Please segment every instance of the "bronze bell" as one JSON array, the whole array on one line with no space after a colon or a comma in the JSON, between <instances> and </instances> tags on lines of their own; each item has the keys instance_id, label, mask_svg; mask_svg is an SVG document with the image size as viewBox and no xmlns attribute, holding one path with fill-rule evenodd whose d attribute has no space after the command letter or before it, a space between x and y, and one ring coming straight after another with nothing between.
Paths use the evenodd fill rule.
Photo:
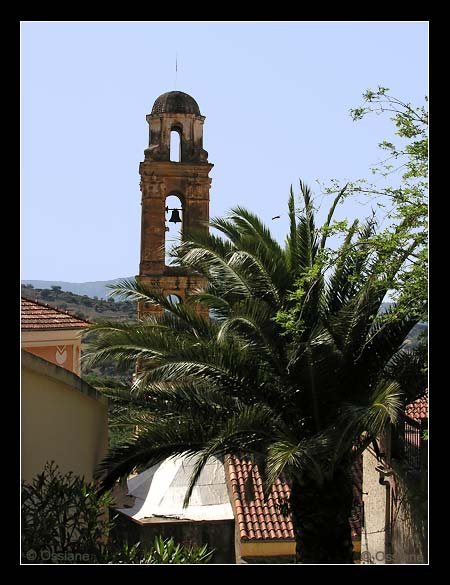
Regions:
<instances>
[{"instance_id":1,"label":"bronze bell","mask_svg":"<svg viewBox=\"0 0 450 585\"><path fill-rule=\"evenodd\" d=\"M172 212L170 219L168 221L172 223L181 223L182 221L179 214L179 210L177 209L173 209Z\"/></svg>"}]
</instances>

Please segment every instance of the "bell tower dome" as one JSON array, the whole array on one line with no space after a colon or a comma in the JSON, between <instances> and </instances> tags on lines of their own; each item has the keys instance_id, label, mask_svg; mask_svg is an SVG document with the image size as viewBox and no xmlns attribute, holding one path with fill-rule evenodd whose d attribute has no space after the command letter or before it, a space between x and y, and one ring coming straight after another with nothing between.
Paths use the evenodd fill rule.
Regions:
<instances>
[{"instance_id":1,"label":"bell tower dome","mask_svg":"<svg viewBox=\"0 0 450 585\"><path fill-rule=\"evenodd\" d=\"M208 160L208 153L203 148L203 126L205 117L201 115L197 102L188 94L178 91L172 91L163 94L155 100L151 113L146 116L149 127L149 144L144 153L144 161L140 163L139 171L141 176L140 187L142 196L141 247L138 280L151 288L161 291L165 296L176 295L181 302L186 299L192 291L205 284L203 279L178 266L166 266L166 245L167 221L181 222L181 239L192 230L208 230L209 212L209 195L211 180L209 173L213 166ZM143 318L146 314L162 310L158 307L139 304L138 317ZM175 194L180 202L180 207L171 209L165 200ZM173 142L176 137L178 149L174 154Z\"/></svg>"}]
</instances>

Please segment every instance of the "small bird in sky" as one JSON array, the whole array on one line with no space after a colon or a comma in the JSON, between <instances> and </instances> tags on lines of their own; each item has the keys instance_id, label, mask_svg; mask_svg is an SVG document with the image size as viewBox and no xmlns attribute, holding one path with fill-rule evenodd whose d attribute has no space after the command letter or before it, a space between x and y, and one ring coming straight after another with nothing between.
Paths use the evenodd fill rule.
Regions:
<instances>
[{"instance_id":1,"label":"small bird in sky","mask_svg":"<svg viewBox=\"0 0 450 585\"><path fill-rule=\"evenodd\" d=\"M282 217L279 215L275 215L277 216L272 217L272 220Z\"/></svg>"}]
</instances>

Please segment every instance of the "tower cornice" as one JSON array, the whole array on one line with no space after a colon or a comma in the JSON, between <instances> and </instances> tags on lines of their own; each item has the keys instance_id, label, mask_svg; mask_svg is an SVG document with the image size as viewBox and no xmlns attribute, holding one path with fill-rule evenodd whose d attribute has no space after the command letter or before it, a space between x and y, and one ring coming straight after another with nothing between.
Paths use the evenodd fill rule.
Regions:
<instances>
[{"instance_id":1,"label":"tower cornice","mask_svg":"<svg viewBox=\"0 0 450 585\"><path fill-rule=\"evenodd\" d=\"M212 163L188 163L164 161L147 161L141 161L139 170L142 177L153 177L158 178L169 177L194 177L195 174L203 176L207 175L214 166Z\"/></svg>"}]
</instances>

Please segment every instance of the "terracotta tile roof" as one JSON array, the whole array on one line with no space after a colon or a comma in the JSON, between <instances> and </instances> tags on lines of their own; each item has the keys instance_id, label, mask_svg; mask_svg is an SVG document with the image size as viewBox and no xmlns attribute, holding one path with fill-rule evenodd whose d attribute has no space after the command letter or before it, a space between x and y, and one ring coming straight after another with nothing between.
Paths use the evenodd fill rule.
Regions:
<instances>
[{"instance_id":1,"label":"terracotta tile roof","mask_svg":"<svg viewBox=\"0 0 450 585\"><path fill-rule=\"evenodd\" d=\"M406 406L405 412L407 416L408 416L414 420L419 421L422 419L428 419L428 392L426 395L416 400L410 404Z\"/></svg>"},{"instance_id":2,"label":"terracotta tile roof","mask_svg":"<svg viewBox=\"0 0 450 585\"><path fill-rule=\"evenodd\" d=\"M267 500L264 499L262 480L259 472L258 465L254 465L244 458L240 459L231 455L228 459L228 469L232 494L232 501L235 511L241 539L250 540L294 539L294 535L292 522L280 514L275 505L281 503L284 497L288 496L290 492L288 484L283 478L276 481ZM245 481L252 473L251 494L252 498L248 503L246 498Z\"/></svg>"},{"instance_id":3,"label":"terracotta tile roof","mask_svg":"<svg viewBox=\"0 0 450 585\"><path fill-rule=\"evenodd\" d=\"M253 465L248 459L231 456L227 458L227 466L231 487L232 504L234 508L241 540L293 540L295 537L292 523L290 519L282 515L277 508L276 504L282 503L283 498L289 497L290 491L289 484L282 475L272 487L271 492L266 501L264 498L262 481L257 464ZM354 506L349 521L353 538L357 538L361 535L362 513L362 457L360 457L355 465L353 470L354 482L353 488L354 496ZM245 482L250 473L254 482L248 484L250 488L250 500L247 500Z\"/></svg>"},{"instance_id":4,"label":"terracotta tile roof","mask_svg":"<svg viewBox=\"0 0 450 585\"><path fill-rule=\"evenodd\" d=\"M79 318L67 312L55 308L43 303L23 297L21 297L21 330L31 330L80 329L88 326L91 322Z\"/></svg>"}]
</instances>

